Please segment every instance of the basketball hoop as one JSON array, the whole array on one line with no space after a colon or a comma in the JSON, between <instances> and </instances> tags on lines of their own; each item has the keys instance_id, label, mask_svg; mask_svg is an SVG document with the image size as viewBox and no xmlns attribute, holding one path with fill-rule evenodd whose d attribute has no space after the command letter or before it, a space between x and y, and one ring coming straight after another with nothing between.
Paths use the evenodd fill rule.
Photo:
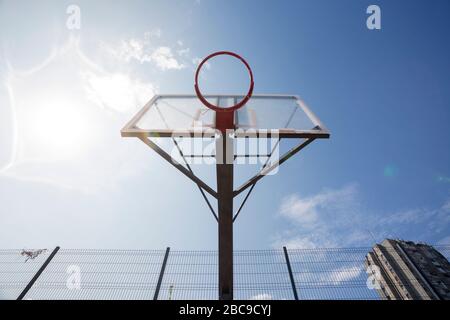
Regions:
<instances>
[{"instance_id":1,"label":"basketball hoop","mask_svg":"<svg viewBox=\"0 0 450 320\"><path fill-rule=\"evenodd\" d=\"M216 111L216 128L222 131L228 129L233 129L234 111L244 106L248 102L251 97L253 93L254 83L253 74L251 69L247 61L237 54L229 51L220 51L211 54L206 57L199 65L196 71L195 76L195 91L198 98L205 106L215 111ZM241 101L236 104L229 107L220 107L211 103L204 97L199 88L198 81L199 74L201 69L206 62L212 58L221 55L228 55L234 57L238 59L244 64L247 69L249 73L250 79L250 84L249 89L247 93Z\"/></svg>"},{"instance_id":2,"label":"basketball hoop","mask_svg":"<svg viewBox=\"0 0 450 320\"><path fill-rule=\"evenodd\" d=\"M209 55L201 61L195 73L195 94L173 94L155 95L125 126L121 131L121 136L138 138L193 182L199 190L218 224L218 255L217 259L218 269L218 297L222 300L232 300L234 296L233 251L233 224L258 181L275 171L278 167L317 139L327 139L331 134L303 101L296 95L253 94L254 82L252 71L249 65L241 56L229 51L219 51ZM198 81L200 70L209 59L221 55L228 55L240 60L247 68L250 78L250 84L247 94L201 94ZM186 158L199 156L193 152L185 152L175 138L180 136L198 140L205 138L215 140L214 154L208 156L215 159L216 187L207 183L197 176ZM270 154L265 150L261 158L265 158L262 168L254 175L236 188L234 170L236 157L240 156L250 158L255 154L248 152L238 155L239 143L250 144L249 138L255 138L259 145L270 145ZM158 145L154 139L172 139L174 145L184 162L180 162ZM299 143L283 154L278 154L280 139L298 139ZM238 209L234 211L234 199L246 192ZM235 111L245 106L252 97L251 106L239 110L242 115ZM210 199L216 200L216 211ZM172 293L173 285L169 289L169 300ZM229 106L229 101L235 104ZM205 154L198 155L203 158Z\"/></svg>"}]
</instances>

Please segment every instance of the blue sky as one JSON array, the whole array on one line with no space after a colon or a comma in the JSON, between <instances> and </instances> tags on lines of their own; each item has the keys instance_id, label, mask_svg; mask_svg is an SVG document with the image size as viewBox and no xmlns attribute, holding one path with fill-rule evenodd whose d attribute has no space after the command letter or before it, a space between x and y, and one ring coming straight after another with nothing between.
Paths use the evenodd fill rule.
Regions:
<instances>
[{"instance_id":1,"label":"blue sky","mask_svg":"<svg viewBox=\"0 0 450 320\"><path fill-rule=\"evenodd\" d=\"M139 248L216 249L217 225L194 185L139 141L120 138L120 128L155 93L193 93L193 75L198 58L218 50L236 51L249 60L255 75L255 92L300 94L332 132L331 140L316 142L285 164L276 175L267 177L257 186L235 225L235 248L311 247L367 246L388 236L435 243L450 243L450 159L449 144L450 60L448 1L249 1L130 1L124 2L94 1L0 1L0 247L7 248L62 246L76 248ZM371 4L379 4L382 14L382 30L368 30L366 8ZM66 29L67 7L75 3L81 10L81 30ZM215 69L231 88L243 88L247 83L230 70Z\"/></svg>"}]
</instances>

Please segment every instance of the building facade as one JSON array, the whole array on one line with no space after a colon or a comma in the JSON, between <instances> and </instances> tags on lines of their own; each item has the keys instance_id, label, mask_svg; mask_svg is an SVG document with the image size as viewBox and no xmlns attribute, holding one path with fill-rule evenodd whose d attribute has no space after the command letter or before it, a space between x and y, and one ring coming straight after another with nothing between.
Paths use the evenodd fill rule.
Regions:
<instances>
[{"instance_id":1,"label":"building facade","mask_svg":"<svg viewBox=\"0 0 450 320\"><path fill-rule=\"evenodd\" d=\"M376 244L371 252L367 254L365 262L376 283L375 288L382 299L393 300L450 300L450 263L443 255L430 245L408 241L386 239L380 244Z\"/></svg>"}]
</instances>

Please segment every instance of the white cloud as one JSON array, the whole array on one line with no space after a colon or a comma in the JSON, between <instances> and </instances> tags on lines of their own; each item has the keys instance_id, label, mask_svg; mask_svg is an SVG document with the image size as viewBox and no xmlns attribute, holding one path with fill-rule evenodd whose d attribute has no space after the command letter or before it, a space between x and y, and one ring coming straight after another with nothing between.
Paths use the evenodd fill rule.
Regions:
<instances>
[{"instance_id":1,"label":"white cloud","mask_svg":"<svg viewBox=\"0 0 450 320\"><path fill-rule=\"evenodd\" d=\"M189 54L190 50L189 48L185 48L177 50L177 54L180 56L185 56Z\"/></svg>"},{"instance_id":2,"label":"white cloud","mask_svg":"<svg viewBox=\"0 0 450 320\"><path fill-rule=\"evenodd\" d=\"M414 241L437 241L435 237L445 237L450 226L449 201L437 208L412 208L391 213L384 211L373 211L362 204L359 193L359 187L353 183L341 188L324 190L314 195L303 197L297 194L291 194L283 199L278 213L290 222L295 222L295 228L290 227L274 237L274 246L279 247L284 245L290 248L308 248L358 246L368 246L381 241L385 238L407 238Z\"/></svg>"},{"instance_id":3,"label":"white cloud","mask_svg":"<svg viewBox=\"0 0 450 320\"><path fill-rule=\"evenodd\" d=\"M197 66L201 63L203 59L202 59L198 57L194 57L192 60L192 64L195 66ZM210 70L211 68L211 64L208 62L207 61L204 65L204 67L206 70Z\"/></svg>"},{"instance_id":4,"label":"white cloud","mask_svg":"<svg viewBox=\"0 0 450 320\"><path fill-rule=\"evenodd\" d=\"M153 39L161 37L161 31L158 29L146 33L143 39L132 38L127 40L122 40L118 46L112 46L103 44L103 49L107 51L111 56L121 61L127 62L136 61L142 64L146 63L150 63L161 70L179 70L185 68L184 64L176 58L170 47L166 46L158 46L153 43ZM188 48L179 48L176 53L181 57L185 57L189 55L190 49ZM182 44L182 42L178 42L178 44Z\"/></svg>"},{"instance_id":5,"label":"white cloud","mask_svg":"<svg viewBox=\"0 0 450 320\"><path fill-rule=\"evenodd\" d=\"M296 194L285 197L281 205L280 214L291 219L300 224L310 226L314 225L318 221L320 211L328 211L333 210L336 215L346 212L354 206L355 198L357 191L355 185L350 185L341 189L335 190L326 190L313 196L301 198Z\"/></svg>"},{"instance_id":6,"label":"white cloud","mask_svg":"<svg viewBox=\"0 0 450 320\"><path fill-rule=\"evenodd\" d=\"M273 298L270 294L266 293L260 293L262 294L258 294L251 297L250 298L249 300L272 300Z\"/></svg>"},{"instance_id":7,"label":"white cloud","mask_svg":"<svg viewBox=\"0 0 450 320\"><path fill-rule=\"evenodd\" d=\"M295 221L304 225L306 224L308 225L312 224L317 221L318 216L317 209L317 204L316 199L312 198L301 199L295 194L287 197L283 200L280 211L281 214L287 217L293 218Z\"/></svg>"},{"instance_id":8,"label":"white cloud","mask_svg":"<svg viewBox=\"0 0 450 320\"><path fill-rule=\"evenodd\" d=\"M433 215L433 211L428 210L424 209L417 208L415 209L409 209L404 211L396 212L380 218L379 223L384 224L407 224L405 223L414 224L419 223L427 219L432 215Z\"/></svg>"},{"instance_id":9,"label":"white cloud","mask_svg":"<svg viewBox=\"0 0 450 320\"><path fill-rule=\"evenodd\" d=\"M87 97L92 101L104 108L109 108L120 112L124 112L135 109L138 107L143 105L155 94L156 90L155 86L149 83L145 83L137 79L132 79L129 75L120 73L104 75L100 75L90 72L84 74L85 80L85 88L87 92Z\"/></svg>"},{"instance_id":10,"label":"white cloud","mask_svg":"<svg viewBox=\"0 0 450 320\"><path fill-rule=\"evenodd\" d=\"M329 273L327 273L323 276L322 281L329 283L331 283L334 285L339 285L345 282L347 282L356 279L362 275L363 271L360 265L358 266L345 266L334 270Z\"/></svg>"},{"instance_id":11,"label":"white cloud","mask_svg":"<svg viewBox=\"0 0 450 320\"><path fill-rule=\"evenodd\" d=\"M445 231L450 226L449 201L448 199L443 205L437 208L422 208L408 209L390 214L382 215L376 222L378 226L388 228L396 225L399 229L403 227L407 229L416 226L422 226L422 236L430 235L433 233L438 234Z\"/></svg>"},{"instance_id":12,"label":"white cloud","mask_svg":"<svg viewBox=\"0 0 450 320\"><path fill-rule=\"evenodd\" d=\"M330 248L335 247L338 245L330 241L325 241L314 235L306 235L304 236L297 236L282 238L276 241L274 247L279 248L285 246L290 249L306 249L325 248L323 247Z\"/></svg>"},{"instance_id":13,"label":"white cloud","mask_svg":"<svg viewBox=\"0 0 450 320\"><path fill-rule=\"evenodd\" d=\"M161 38L162 32L163 31L159 28L154 28L156 29L153 29L144 33L144 35L145 39L149 40L153 38Z\"/></svg>"},{"instance_id":14,"label":"white cloud","mask_svg":"<svg viewBox=\"0 0 450 320\"><path fill-rule=\"evenodd\" d=\"M136 39L132 39L128 40L123 40L118 50L112 52L117 56L127 62L131 61L133 59L137 60L141 63L143 63L150 60L147 54L145 54L144 45L145 47L146 43L140 40Z\"/></svg>"},{"instance_id":15,"label":"white cloud","mask_svg":"<svg viewBox=\"0 0 450 320\"><path fill-rule=\"evenodd\" d=\"M150 59L155 63L158 68L164 71L165 70L175 69L176 70L183 69L185 66L175 59L173 54L170 48L168 47L159 47L151 54Z\"/></svg>"},{"instance_id":16,"label":"white cloud","mask_svg":"<svg viewBox=\"0 0 450 320\"><path fill-rule=\"evenodd\" d=\"M281 235L275 236L274 247L284 246L300 249L326 247L335 247L350 243L360 238L360 234L355 234L360 230L349 230L349 226L358 222L358 217L361 213L361 208L358 197L358 188L356 184L350 184L338 189L325 189L318 193L311 196L301 197L297 194L293 194L288 196L283 199L279 210L279 215L295 223L296 227L286 231Z\"/></svg>"}]
</instances>

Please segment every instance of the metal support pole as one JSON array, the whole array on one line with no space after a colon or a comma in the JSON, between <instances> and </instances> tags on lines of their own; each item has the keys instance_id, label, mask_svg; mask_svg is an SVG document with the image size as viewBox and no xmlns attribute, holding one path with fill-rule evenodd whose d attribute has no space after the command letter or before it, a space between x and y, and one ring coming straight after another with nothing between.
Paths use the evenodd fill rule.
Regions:
<instances>
[{"instance_id":1,"label":"metal support pole","mask_svg":"<svg viewBox=\"0 0 450 320\"><path fill-rule=\"evenodd\" d=\"M158 300L158 298L162 282L165 270L167 263L170 250L170 247L167 247L161 268L157 284L154 295L153 300Z\"/></svg>"},{"instance_id":2,"label":"metal support pole","mask_svg":"<svg viewBox=\"0 0 450 320\"><path fill-rule=\"evenodd\" d=\"M216 162L218 212L219 221L218 226L219 267L219 300L233 300L233 197L233 155L234 151L233 144L233 140L223 131L221 137L216 140Z\"/></svg>"},{"instance_id":3,"label":"metal support pole","mask_svg":"<svg viewBox=\"0 0 450 320\"><path fill-rule=\"evenodd\" d=\"M22 300L31 288L53 258L56 254L60 248L58 245L52 252L37 272L24 289L18 297L17 300Z\"/></svg>"},{"instance_id":4,"label":"metal support pole","mask_svg":"<svg viewBox=\"0 0 450 320\"><path fill-rule=\"evenodd\" d=\"M286 262L290 279L293 292L295 301L296 300L299 300L297 291L294 278L287 250L287 249L284 245L283 249Z\"/></svg>"}]
</instances>

